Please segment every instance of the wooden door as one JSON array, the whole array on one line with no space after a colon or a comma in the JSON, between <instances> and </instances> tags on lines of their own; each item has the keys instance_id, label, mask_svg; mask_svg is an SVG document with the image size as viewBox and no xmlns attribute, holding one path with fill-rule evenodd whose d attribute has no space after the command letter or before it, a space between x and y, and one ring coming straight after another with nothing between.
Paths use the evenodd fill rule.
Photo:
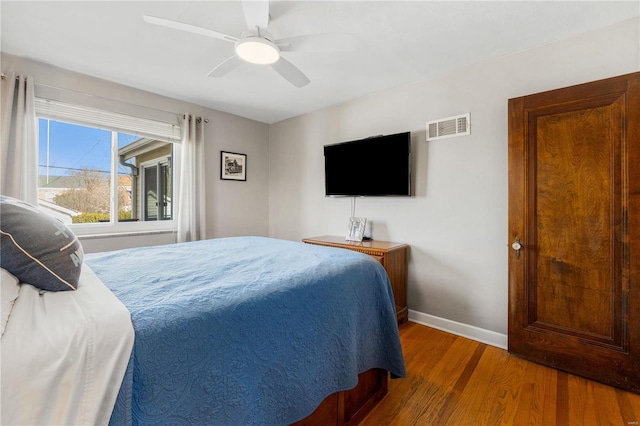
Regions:
<instances>
[{"instance_id":1,"label":"wooden door","mask_svg":"<svg viewBox=\"0 0 640 426\"><path fill-rule=\"evenodd\" d=\"M509 351L514 355L636 392L640 392L640 72L604 80L509 100L509 245L520 240L521 248L515 245L509 248Z\"/></svg>"}]
</instances>

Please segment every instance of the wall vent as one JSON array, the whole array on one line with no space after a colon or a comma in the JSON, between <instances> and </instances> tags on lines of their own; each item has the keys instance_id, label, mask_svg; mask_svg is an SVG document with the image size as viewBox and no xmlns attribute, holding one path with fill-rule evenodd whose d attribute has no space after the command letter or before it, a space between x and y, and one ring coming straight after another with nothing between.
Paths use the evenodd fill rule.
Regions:
<instances>
[{"instance_id":1,"label":"wall vent","mask_svg":"<svg viewBox=\"0 0 640 426\"><path fill-rule=\"evenodd\" d=\"M427 141L430 141L447 138L458 136L469 135L470 133L470 113L427 122L426 124L427 136Z\"/></svg>"}]
</instances>

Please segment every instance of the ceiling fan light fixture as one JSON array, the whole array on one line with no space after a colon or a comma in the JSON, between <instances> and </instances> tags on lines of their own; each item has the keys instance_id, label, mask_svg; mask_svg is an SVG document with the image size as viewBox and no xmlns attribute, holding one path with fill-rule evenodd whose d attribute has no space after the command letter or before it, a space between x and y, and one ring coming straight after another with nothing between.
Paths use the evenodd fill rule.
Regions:
<instances>
[{"instance_id":1,"label":"ceiling fan light fixture","mask_svg":"<svg viewBox=\"0 0 640 426\"><path fill-rule=\"evenodd\" d=\"M250 63L257 64L272 64L278 61L280 57L280 53L278 48L275 44L268 40L260 37L246 37L237 41L235 48L236 54L242 59Z\"/></svg>"}]
</instances>

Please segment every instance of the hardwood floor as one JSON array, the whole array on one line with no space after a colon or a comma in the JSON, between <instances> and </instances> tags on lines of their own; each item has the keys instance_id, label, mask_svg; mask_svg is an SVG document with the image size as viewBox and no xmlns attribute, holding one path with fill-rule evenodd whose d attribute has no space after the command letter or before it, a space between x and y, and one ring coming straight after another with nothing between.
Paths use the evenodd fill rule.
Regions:
<instances>
[{"instance_id":1,"label":"hardwood floor","mask_svg":"<svg viewBox=\"0 0 640 426\"><path fill-rule=\"evenodd\" d=\"M414 323L409 322L401 326L400 332L407 370L407 378L390 380L388 394L360 425L367 426L394 425L400 426L419 425L610 425L636 426L640 421L640 396L596 382L514 357L504 350Z\"/></svg>"}]
</instances>

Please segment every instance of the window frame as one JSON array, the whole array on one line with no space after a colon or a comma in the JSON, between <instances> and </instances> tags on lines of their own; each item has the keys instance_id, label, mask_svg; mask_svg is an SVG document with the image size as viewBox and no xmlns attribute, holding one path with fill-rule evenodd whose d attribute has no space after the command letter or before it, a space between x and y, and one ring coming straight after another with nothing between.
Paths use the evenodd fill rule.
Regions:
<instances>
[{"instance_id":1,"label":"window frame","mask_svg":"<svg viewBox=\"0 0 640 426\"><path fill-rule=\"evenodd\" d=\"M111 132L110 195L110 222L70 224L71 229L79 236L138 233L164 231L176 231L177 223L175 207L179 198L178 190L180 186L179 175L181 132L177 114L175 123L168 123L78 106L42 98L36 98L36 119L45 119L104 130ZM134 221L118 222L118 188L119 182L118 167L119 163L118 152L118 133L122 133L151 138L172 144L172 151L171 158L162 157L170 162L171 166L172 190L172 216L171 220Z\"/></svg>"}]
</instances>

